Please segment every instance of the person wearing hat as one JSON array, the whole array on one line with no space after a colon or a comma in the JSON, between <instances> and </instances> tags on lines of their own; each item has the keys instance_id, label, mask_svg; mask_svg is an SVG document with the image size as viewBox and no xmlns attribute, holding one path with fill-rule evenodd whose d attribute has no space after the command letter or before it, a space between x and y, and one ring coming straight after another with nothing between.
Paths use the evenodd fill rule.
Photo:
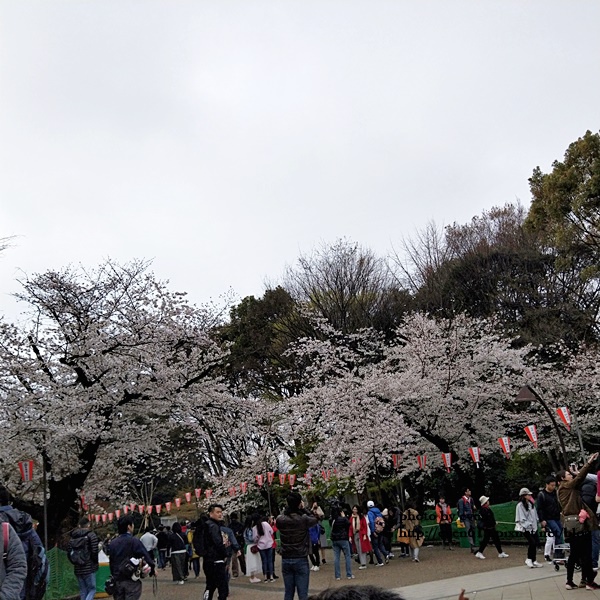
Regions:
<instances>
[{"instance_id":1,"label":"person wearing hat","mask_svg":"<svg viewBox=\"0 0 600 600\"><path fill-rule=\"evenodd\" d=\"M483 537L478 550L475 556L479 559L485 559L483 552L491 539L495 546L498 553L498 558L507 558L509 555L503 552L496 526L496 521L495 516L490 507L489 501L489 497L484 495L479 498L481 508L479 513L480 525L483 530Z\"/></svg>"},{"instance_id":2,"label":"person wearing hat","mask_svg":"<svg viewBox=\"0 0 600 600\"><path fill-rule=\"evenodd\" d=\"M519 501L516 508L515 521L515 530L523 533L528 543L527 559L525 561L525 565L530 568L539 568L544 566L536 560L536 550L539 543L538 531L539 521L534 502L533 503L532 493L529 489L524 487L519 492Z\"/></svg>"}]
</instances>

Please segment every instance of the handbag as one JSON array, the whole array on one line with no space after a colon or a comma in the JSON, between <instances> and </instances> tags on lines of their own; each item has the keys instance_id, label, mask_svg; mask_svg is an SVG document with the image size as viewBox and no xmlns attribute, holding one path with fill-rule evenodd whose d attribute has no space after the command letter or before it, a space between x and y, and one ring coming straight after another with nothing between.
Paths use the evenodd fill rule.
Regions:
<instances>
[{"instance_id":1,"label":"handbag","mask_svg":"<svg viewBox=\"0 0 600 600\"><path fill-rule=\"evenodd\" d=\"M563 515L563 525L564 535L567 537L581 533L584 531L584 523L580 522L578 515Z\"/></svg>"},{"instance_id":2,"label":"handbag","mask_svg":"<svg viewBox=\"0 0 600 600\"><path fill-rule=\"evenodd\" d=\"M250 550L252 554L256 554L259 553L259 549L257 545L255 544L250 547Z\"/></svg>"}]
</instances>

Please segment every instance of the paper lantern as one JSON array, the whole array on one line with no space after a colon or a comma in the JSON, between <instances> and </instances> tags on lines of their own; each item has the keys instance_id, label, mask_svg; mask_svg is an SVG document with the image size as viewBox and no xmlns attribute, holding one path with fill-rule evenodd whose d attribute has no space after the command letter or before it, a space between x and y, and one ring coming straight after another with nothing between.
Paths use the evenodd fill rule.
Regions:
<instances>
[{"instance_id":1,"label":"paper lantern","mask_svg":"<svg viewBox=\"0 0 600 600\"><path fill-rule=\"evenodd\" d=\"M524 429L528 437L533 444L535 449L538 447L538 441L537 430L535 425L529 425L524 428Z\"/></svg>"}]
</instances>

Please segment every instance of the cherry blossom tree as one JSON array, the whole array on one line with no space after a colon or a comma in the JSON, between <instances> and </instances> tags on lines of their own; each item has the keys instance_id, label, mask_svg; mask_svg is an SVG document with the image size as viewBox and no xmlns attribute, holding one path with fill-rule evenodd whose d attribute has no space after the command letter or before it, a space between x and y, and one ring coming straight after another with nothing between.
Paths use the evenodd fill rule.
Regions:
<instances>
[{"instance_id":1,"label":"cherry blossom tree","mask_svg":"<svg viewBox=\"0 0 600 600\"><path fill-rule=\"evenodd\" d=\"M201 455L207 470L218 473L239 463L247 436L242 425L252 411L248 401L230 395L217 377L226 355L210 336L210 330L219 322L220 314L212 307L191 307L183 294L172 292L152 275L146 262L133 262L122 267L108 261L95 270L68 268L60 272L49 272L24 280L18 298L26 304L30 320L27 328L4 324L0 333L0 401L5 443L0 454L2 477L15 489L15 461L34 457L48 472L48 514L50 535L57 535L62 521L71 515L78 495L88 481L102 482L107 489L126 475L127 461L158 450L168 431L175 427L193 432L196 445L188 450ZM39 481L37 477L34 486L19 490L21 495L32 494L31 501L40 506ZM103 481L93 475L95 470L107 476Z\"/></svg>"}]
</instances>

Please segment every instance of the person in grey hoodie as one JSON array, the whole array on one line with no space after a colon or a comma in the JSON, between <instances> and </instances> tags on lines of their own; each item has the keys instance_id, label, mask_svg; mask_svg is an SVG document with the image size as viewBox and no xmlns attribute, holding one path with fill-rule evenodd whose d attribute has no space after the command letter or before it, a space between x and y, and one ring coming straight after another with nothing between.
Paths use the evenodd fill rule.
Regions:
<instances>
[{"instance_id":1,"label":"person in grey hoodie","mask_svg":"<svg viewBox=\"0 0 600 600\"><path fill-rule=\"evenodd\" d=\"M8 522L3 522L0 527L0 547L6 556L4 560L0 560L0 600L14 600L20 597L21 591L24 587L27 575L27 562L21 541L13 528ZM8 540L4 539L8 533Z\"/></svg>"},{"instance_id":2,"label":"person in grey hoodie","mask_svg":"<svg viewBox=\"0 0 600 600\"><path fill-rule=\"evenodd\" d=\"M538 568L544 566L536 560L536 550L539 543L538 531L539 521L534 502L533 503L532 492L527 488L522 488L519 493L520 498L516 507L515 522L515 530L522 532L528 543L528 549L527 558L525 561L526 566L530 568Z\"/></svg>"}]
</instances>

